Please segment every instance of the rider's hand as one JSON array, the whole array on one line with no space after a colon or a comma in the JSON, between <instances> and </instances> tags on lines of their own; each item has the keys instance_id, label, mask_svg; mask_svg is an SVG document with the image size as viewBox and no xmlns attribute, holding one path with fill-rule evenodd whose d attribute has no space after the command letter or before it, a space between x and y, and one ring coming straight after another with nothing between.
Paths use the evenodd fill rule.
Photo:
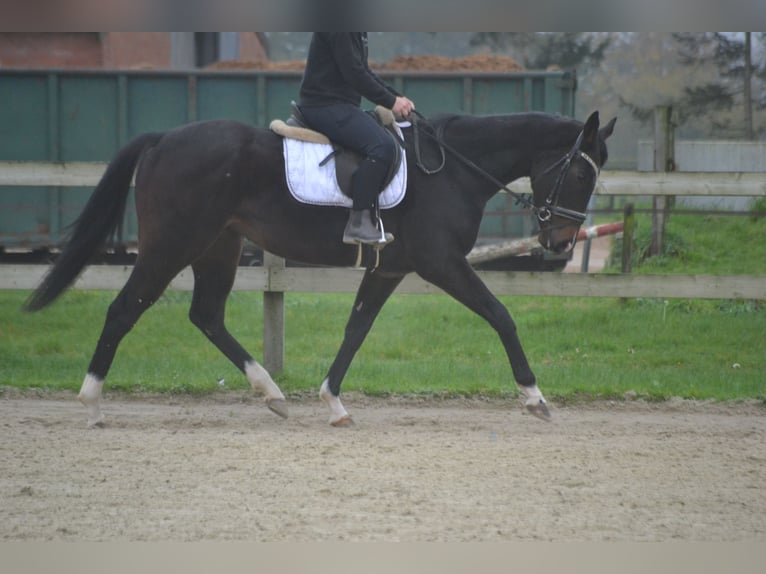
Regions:
<instances>
[{"instance_id":1,"label":"rider's hand","mask_svg":"<svg viewBox=\"0 0 766 574\"><path fill-rule=\"evenodd\" d=\"M410 113L415 109L414 103L409 99L403 96L398 96L392 109L393 115L400 117L405 118L409 117Z\"/></svg>"}]
</instances>

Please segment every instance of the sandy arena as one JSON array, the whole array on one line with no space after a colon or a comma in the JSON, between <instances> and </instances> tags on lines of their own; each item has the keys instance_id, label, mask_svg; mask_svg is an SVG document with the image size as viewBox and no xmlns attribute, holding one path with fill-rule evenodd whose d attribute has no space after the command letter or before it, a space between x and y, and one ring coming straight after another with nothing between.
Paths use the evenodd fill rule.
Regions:
<instances>
[{"instance_id":1,"label":"sandy arena","mask_svg":"<svg viewBox=\"0 0 766 574\"><path fill-rule=\"evenodd\" d=\"M291 401L291 418L283 421L269 412L258 398L230 391L210 398L132 398L107 394L104 400L107 428L85 429L85 410L68 394L33 396L6 391L0 401L2 471L1 476L0 540L41 541L313 541L334 540L357 541L766 541L766 409L759 403L718 404L671 401L661 404L606 402L554 408L555 422L548 424L523 414L515 401L379 399L348 393L343 401L357 422L351 430L330 428L323 404L310 398Z\"/></svg>"}]
</instances>

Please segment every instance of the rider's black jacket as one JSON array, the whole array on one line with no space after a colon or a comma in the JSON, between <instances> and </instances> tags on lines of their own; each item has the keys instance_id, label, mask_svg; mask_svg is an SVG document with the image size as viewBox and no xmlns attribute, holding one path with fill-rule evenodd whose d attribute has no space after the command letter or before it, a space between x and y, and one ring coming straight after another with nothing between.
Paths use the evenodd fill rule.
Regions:
<instances>
[{"instance_id":1,"label":"rider's black jacket","mask_svg":"<svg viewBox=\"0 0 766 574\"><path fill-rule=\"evenodd\" d=\"M340 103L349 103L359 106L363 97L375 104L391 109L394 105L397 93L370 70L368 63L367 32L315 32L312 37L306 66L300 90L300 106L322 106Z\"/></svg>"}]
</instances>

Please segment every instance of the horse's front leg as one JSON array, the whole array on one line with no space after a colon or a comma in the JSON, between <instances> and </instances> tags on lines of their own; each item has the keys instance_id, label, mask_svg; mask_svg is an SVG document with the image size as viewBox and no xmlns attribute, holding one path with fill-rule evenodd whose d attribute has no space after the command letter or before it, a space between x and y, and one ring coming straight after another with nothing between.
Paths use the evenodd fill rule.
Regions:
<instances>
[{"instance_id":1,"label":"horse's front leg","mask_svg":"<svg viewBox=\"0 0 766 574\"><path fill-rule=\"evenodd\" d=\"M382 275L378 272L367 271L362 279L345 331L344 338L338 353L320 389L320 397L328 407L330 412L330 425L341 427L353 424L351 417L343 406L339 397L341 384L354 357L372 326L383 305L404 277L400 275L392 276Z\"/></svg>"},{"instance_id":2,"label":"horse's front leg","mask_svg":"<svg viewBox=\"0 0 766 574\"><path fill-rule=\"evenodd\" d=\"M417 271L423 278L439 287L467 307L482 317L496 330L503 344L526 409L530 414L547 421L552 420L544 397L536 384L536 379L530 367L518 336L516 326L505 306L493 295L466 260L462 258L454 261L437 263L429 262Z\"/></svg>"}]
</instances>

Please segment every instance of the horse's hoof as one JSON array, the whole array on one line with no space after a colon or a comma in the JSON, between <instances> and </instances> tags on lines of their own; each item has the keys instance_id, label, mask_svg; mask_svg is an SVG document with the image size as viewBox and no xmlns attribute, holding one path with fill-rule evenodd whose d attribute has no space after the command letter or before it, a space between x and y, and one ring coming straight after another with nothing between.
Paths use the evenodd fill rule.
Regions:
<instances>
[{"instance_id":1,"label":"horse's hoof","mask_svg":"<svg viewBox=\"0 0 766 574\"><path fill-rule=\"evenodd\" d=\"M527 412L538 418L547 422L551 422L552 418L546 403L543 399L534 398L526 401L525 406Z\"/></svg>"},{"instance_id":2,"label":"horse's hoof","mask_svg":"<svg viewBox=\"0 0 766 574\"><path fill-rule=\"evenodd\" d=\"M289 418L288 417L288 408L287 403L285 399L270 399L265 401L267 406L272 412L285 419Z\"/></svg>"},{"instance_id":3,"label":"horse's hoof","mask_svg":"<svg viewBox=\"0 0 766 574\"><path fill-rule=\"evenodd\" d=\"M330 422L331 426L338 428L350 428L355 424L353 420L350 415L346 415L335 421Z\"/></svg>"},{"instance_id":4,"label":"horse's hoof","mask_svg":"<svg viewBox=\"0 0 766 574\"><path fill-rule=\"evenodd\" d=\"M87 424L87 428L91 429L92 428L105 428L105 418L103 414L100 414L97 418L93 419L88 419Z\"/></svg>"},{"instance_id":5,"label":"horse's hoof","mask_svg":"<svg viewBox=\"0 0 766 574\"><path fill-rule=\"evenodd\" d=\"M100 408L98 402L88 403L80 399L80 402L88 408L87 428L103 428L105 425L105 417Z\"/></svg>"}]
</instances>

